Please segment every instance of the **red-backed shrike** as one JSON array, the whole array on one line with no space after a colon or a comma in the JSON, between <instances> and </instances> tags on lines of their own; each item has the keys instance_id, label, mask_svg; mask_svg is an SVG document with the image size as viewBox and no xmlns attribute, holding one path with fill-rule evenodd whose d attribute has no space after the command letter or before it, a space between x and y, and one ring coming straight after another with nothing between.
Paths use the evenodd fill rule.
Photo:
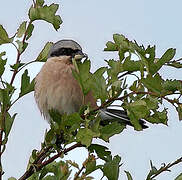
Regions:
<instances>
[{"instance_id":1,"label":"red-backed shrike","mask_svg":"<svg viewBox=\"0 0 182 180\"><path fill-rule=\"evenodd\" d=\"M53 109L53 110L57 110L60 114L67 113L69 114L80 111L79 110L82 104L89 104L93 108L97 107L96 101L91 92L88 93L84 99L83 94L79 84L72 74L72 69L76 69L72 63L72 58L80 57L80 59L86 56L82 51L81 46L76 42L72 40L60 40L54 44L50 50L47 61L46 61L41 70L38 74L35 79L35 98L39 108L45 119L49 120L50 116L49 115L49 111ZM106 120L111 120L115 119L119 120L127 125L132 125L125 111L121 110L111 109L101 109L100 112L101 119ZM144 121L140 120L139 122L143 128L147 128Z\"/></svg>"}]
</instances>

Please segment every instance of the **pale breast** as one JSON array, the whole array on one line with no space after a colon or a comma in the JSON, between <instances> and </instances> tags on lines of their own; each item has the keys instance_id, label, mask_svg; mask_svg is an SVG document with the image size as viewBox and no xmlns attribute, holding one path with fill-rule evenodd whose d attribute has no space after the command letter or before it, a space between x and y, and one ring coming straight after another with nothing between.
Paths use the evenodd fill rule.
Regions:
<instances>
[{"instance_id":1,"label":"pale breast","mask_svg":"<svg viewBox=\"0 0 182 180\"><path fill-rule=\"evenodd\" d=\"M39 108L41 112L47 120L48 118L49 120L49 110L53 109L59 111L59 113L72 113L79 110L80 107L83 102L83 95L80 87L78 83L74 78L72 74L72 68L74 68L72 64L71 64L66 61L62 61L62 60L56 58L50 58L43 66L41 70L37 76L36 75L35 84L35 98Z\"/></svg>"}]
</instances>

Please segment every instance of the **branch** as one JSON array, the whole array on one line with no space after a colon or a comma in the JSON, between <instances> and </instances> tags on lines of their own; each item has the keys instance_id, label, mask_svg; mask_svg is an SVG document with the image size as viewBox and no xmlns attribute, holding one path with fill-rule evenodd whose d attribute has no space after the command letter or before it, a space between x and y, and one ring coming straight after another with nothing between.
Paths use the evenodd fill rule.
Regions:
<instances>
[{"instance_id":1,"label":"branch","mask_svg":"<svg viewBox=\"0 0 182 180\"><path fill-rule=\"evenodd\" d=\"M85 147L82 144L78 143L75 144L68 148L64 150L59 152L55 155L49 159L43 162L42 163L43 159L42 158L43 156L48 157L46 156L45 155L45 151L42 152L41 157L38 157L33 163L31 167L30 165L30 168L17 180L25 180L29 177L34 173L34 167L36 167L36 170L39 171L44 167L52 162L56 159L60 157L63 154L65 154L74 149L78 147ZM53 147L48 147L48 149L45 150L47 151L46 154L50 149L51 148Z\"/></svg>"},{"instance_id":2,"label":"branch","mask_svg":"<svg viewBox=\"0 0 182 180\"><path fill-rule=\"evenodd\" d=\"M74 179L72 180L77 180L77 179L82 171L83 171L85 167L84 168L84 164L81 169L76 173Z\"/></svg>"},{"instance_id":3,"label":"branch","mask_svg":"<svg viewBox=\"0 0 182 180\"><path fill-rule=\"evenodd\" d=\"M172 104L177 103L179 103L175 100L170 99L165 96L161 96L153 92L147 91L149 92L143 92L139 91L139 92L134 91L132 92L127 94L121 97L113 97L109 99L98 107L91 111L92 112L87 115L91 115L90 114L97 111L106 107L112 103L117 100L120 100L121 101L130 96L135 94L137 95L141 94L154 96L156 97L165 99L167 101Z\"/></svg>"},{"instance_id":4,"label":"branch","mask_svg":"<svg viewBox=\"0 0 182 180\"><path fill-rule=\"evenodd\" d=\"M16 76L16 75L18 72L19 71L15 69L13 72L12 79L11 77L10 85L12 85ZM21 54L19 50L16 48L17 49L17 53L16 64L20 63L20 58ZM24 44L26 39L27 33L27 28L24 34L22 42L24 46ZM33 22L31 21L30 20L27 27Z\"/></svg>"},{"instance_id":5,"label":"branch","mask_svg":"<svg viewBox=\"0 0 182 180\"><path fill-rule=\"evenodd\" d=\"M151 179L155 178L156 177L163 172L167 171L171 171L168 169L171 168L173 166L182 162L182 157L180 157L180 158L173 162L163 166L153 175L152 174Z\"/></svg>"}]
</instances>

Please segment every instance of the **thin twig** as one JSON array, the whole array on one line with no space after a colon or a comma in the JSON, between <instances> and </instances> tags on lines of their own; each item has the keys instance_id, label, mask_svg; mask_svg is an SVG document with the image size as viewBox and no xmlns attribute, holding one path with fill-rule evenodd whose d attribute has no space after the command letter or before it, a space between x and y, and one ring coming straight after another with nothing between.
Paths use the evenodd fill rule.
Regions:
<instances>
[{"instance_id":1,"label":"thin twig","mask_svg":"<svg viewBox=\"0 0 182 180\"><path fill-rule=\"evenodd\" d=\"M171 168L173 166L182 162L182 157L181 157L172 163L170 163L166 165L161 167L155 174L151 176L151 180L152 179L156 177L160 174L165 171L170 171L169 168Z\"/></svg>"},{"instance_id":2,"label":"thin twig","mask_svg":"<svg viewBox=\"0 0 182 180\"><path fill-rule=\"evenodd\" d=\"M78 180L77 179L82 171L83 171L85 167L83 165L82 167L75 175L74 180Z\"/></svg>"},{"instance_id":3,"label":"thin twig","mask_svg":"<svg viewBox=\"0 0 182 180\"><path fill-rule=\"evenodd\" d=\"M19 72L28 65L31 64L35 62L40 62L38 61L35 60L31 61L25 64L21 67L18 69L18 73Z\"/></svg>"},{"instance_id":4,"label":"thin twig","mask_svg":"<svg viewBox=\"0 0 182 180\"><path fill-rule=\"evenodd\" d=\"M17 45L12 44L16 47L17 51L17 53L16 64L20 63L20 58L21 54L17 47L16 46ZM19 71L15 69L13 72L12 79L11 77L10 85L12 85L16 76L16 75L18 72ZM27 28L26 30L23 37L22 44L24 45L26 39L27 33ZM27 27L33 22L31 21L30 20Z\"/></svg>"},{"instance_id":5,"label":"thin twig","mask_svg":"<svg viewBox=\"0 0 182 180\"><path fill-rule=\"evenodd\" d=\"M55 155L47 160L43 162L42 161L40 165L39 162L40 158L41 159L40 157L38 161L38 158L33 164L18 180L25 180L29 177L34 173L34 167L36 167L36 170L39 171L44 167L52 162L56 159L60 157L63 154L65 154L74 149L78 147L85 147L82 144L78 143L75 144L68 148L64 150L59 152ZM44 152L43 154L45 154Z\"/></svg>"}]
</instances>

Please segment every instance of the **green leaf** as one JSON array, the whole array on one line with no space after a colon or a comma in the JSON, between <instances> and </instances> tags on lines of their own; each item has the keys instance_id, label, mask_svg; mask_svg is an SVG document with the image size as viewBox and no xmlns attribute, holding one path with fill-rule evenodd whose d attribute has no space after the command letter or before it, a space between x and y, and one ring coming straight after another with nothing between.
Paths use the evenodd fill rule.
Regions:
<instances>
[{"instance_id":1,"label":"green leaf","mask_svg":"<svg viewBox=\"0 0 182 180\"><path fill-rule=\"evenodd\" d=\"M22 54L24 52L28 45L29 44L25 42L23 43L22 41L18 40L16 40L16 42L18 45L18 49L20 54Z\"/></svg>"},{"instance_id":2,"label":"green leaf","mask_svg":"<svg viewBox=\"0 0 182 180\"><path fill-rule=\"evenodd\" d=\"M124 71L122 63L120 61L116 61L112 59L113 60L105 61L108 63L109 67L109 69L107 71L109 77L109 81L111 84L116 81L118 81L118 74Z\"/></svg>"},{"instance_id":3,"label":"green leaf","mask_svg":"<svg viewBox=\"0 0 182 180\"><path fill-rule=\"evenodd\" d=\"M75 78L79 83L81 88L84 95L87 95L90 90L91 86L90 85L90 79L91 75L90 70L91 64L90 60L86 60L82 63L80 63L76 64L76 65L78 69L78 71L74 70L72 71L73 73L73 75Z\"/></svg>"},{"instance_id":4,"label":"green leaf","mask_svg":"<svg viewBox=\"0 0 182 180\"><path fill-rule=\"evenodd\" d=\"M6 66L7 59L2 59L2 55L3 57L6 53L7 52L3 52L1 53L0 54L0 78L3 74L5 69L5 64Z\"/></svg>"},{"instance_id":5,"label":"green leaf","mask_svg":"<svg viewBox=\"0 0 182 180\"><path fill-rule=\"evenodd\" d=\"M22 23L18 29L17 32L17 37L19 38L23 36L24 33L25 35L26 29L26 23L28 22L25 21L23 22Z\"/></svg>"},{"instance_id":6,"label":"green leaf","mask_svg":"<svg viewBox=\"0 0 182 180\"><path fill-rule=\"evenodd\" d=\"M167 119L168 121L167 112L164 108L164 110L160 112L155 110L154 111L153 109L154 113L153 115L150 115L150 117L148 117L145 119L149 122L158 124L159 123L163 123L161 124L167 125Z\"/></svg>"},{"instance_id":7,"label":"green leaf","mask_svg":"<svg viewBox=\"0 0 182 180\"><path fill-rule=\"evenodd\" d=\"M5 126L5 137L8 137L9 134L13 124L15 118L17 114L16 112L12 117L11 117L9 113L7 111L6 115Z\"/></svg>"},{"instance_id":8,"label":"green leaf","mask_svg":"<svg viewBox=\"0 0 182 180\"><path fill-rule=\"evenodd\" d=\"M23 74L21 78L21 90L19 96L19 97L23 96L28 93L34 90L34 81L33 79L30 83L30 77L28 75L28 70L26 69Z\"/></svg>"},{"instance_id":9,"label":"green leaf","mask_svg":"<svg viewBox=\"0 0 182 180\"><path fill-rule=\"evenodd\" d=\"M135 61L131 60L128 56L128 58L126 58L123 64L123 69L126 71L132 72L135 71L140 71L142 65L141 61Z\"/></svg>"},{"instance_id":10,"label":"green leaf","mask_svg":"<svg viewBox=\"0 0 182 180\"><path fill-rule=\"evenodd\" d=\"M11 70L17 70L25 64L26 63L17 63L13 65L11 65L9 66L13 69Z\"/></svg>"},{"instance_id":11,"label":"green leaf","mask_svg":"<svg viewBox=\"0 0 182 180\"><path fill-rule=\"evenodd\" d=\"M39 180L39 172L35 172L26 180Z\"/></svg>"},{"instance_id":12,"label":"green leaf","mask_svg":"<svg viewBox=\"0 0 182 180\"><path fill-rule=\"evenodd\" d=\"M52 42L47 42L44 47L41 51L40 53L36 59L36 61L44 62L47 61L48 54L50 50L50 49L53 44Z\"/></svg>"},{"instance_id":13,"label":"green leaf","mask_svg":"<svg viewBox=\"0 0 182 180\"><path fill-rule=\"evenodd\" d=\"M108 95L106 81L104 77L103 76L103 75L106 70L106 68L104 67L99 68L94 74L92 74L90 85L91 83L92 93L93 93L95 98L97 99L101 99L101 103L103 103L108 99Z\"/></svg>"},{"instance_id":14,"label":"green leaf","mask_svg":"<svg viewBox=\"0 0 182 180\"><path fill-rule=\"evenodd\" d=\"M32 33L34 29L34 25L33 24L29 24L29 26L27 28L26 35L27 33L26 40L28 40L32 35Z\"/></svg>"},{"instance_id":15,"label":"green leaf","mask_svg":"<svg viewBox=\"0 0 182 180\"><path fill-rule=\"evenodd\" d=\"M36 5L41 6L45 5L44 4L44 0L36 0Z\"/></svg>"},{"instance_id":16,"label":"green leaf","mask_svg":"<svg viewBox=\"0 0 182 180\"><path fill-rule=\"evenodd\" d=\"M87 128L83 128L79 129L79 130L76 136L77 140L77 142L81 142L81 144L88 146L86 147L90 146L91 143L93 138L97 136L97 134L89 129Z\"/></svg>"},{"instance_id":17,"label":"green leaf","mask_svg":"<svg viewBox=\"0 0 182 180\"><path fill-rule=\"evenodd\" d=\"M51 178L51 180L67 180L70 175L71 171L70 172L68 164L62 161L58 162L54 161L53 162L49 164L42 169L41 174L39 178L39 179L48 180ZM50 173L55 175L51 176L45 176Z\"/></svg>"},{"instance_id":18,"label":"green leaf","mask_svg":"<svg viewBox=\"0 0 182 180\"><path fill-rule=\"evenodd\" d=\"M56 133L54 129L55 128L51 128L45 135L45 141L47 145L52 145L56 143Z\"/></svg>"},{"instance_id":19,"label":"green leaf","mask_svg":"<svg viewBox=\"0 0 182 180\"><path fill-rule=\"evenodd\" d=\"M176 107L177 113L178 111L179 120L182 120L182 104L178 104L178 107Z\"/></svg>"},{"instance_id":20,"label":"green leaf","mask_svg":"<svg viewBox=\"0 0 182 180\"><path fill-rule=\"evenodd\" d=\"M175 93L173 92L180 90L182 91L182 82L179 80L173 79L175 80L168 80L164 81L164 84L163 82L162 86L165 92L166 91L171 93Z\"/></svg>"},{"instance_id":21,"label":"green leaf","mask_svg":"<svg viewBox=\"0 0 182 180\"><path fill-rule=\"evenodd\" d=\"M111 124L105 126L100 129L100 134L101 132L100 138L107 142L109 142L109 138L114 135L117 134L121 133L125 127L125 125L122 125L116 122L112 122Z\"/></svg>"},{"instance_id":22,"label":"green leaf","mask_svg":"<svg viewBox=\"0 0 182 180\"><path fill-rule=\"evenodd\" d=\"M154 110L158 108L158 99L150 96L147 96L147 98L143 99L146 103L148 109L151 110L153 109Z\"/></svg>"},{"instance_id":23,"label":"green leaf","mask_svg":"<svg viewBox=\"0 0 182 180\"><path fill-rule=\"evenodd\" d=\"M0 45L3 44L7 43L11 43L13 40L13 38L9 38L7 33L5 29L4 29L2 25L0 25Z\"/></svg>"},{"instance_id":24,"label":"green leaf","mask_svg":"<svg viewBox=\"0 0 182 180\"><path fill-rule=\"evenodd\" d=\"M176 177L175 180L182 180L182 173Z\"/></svg>"},{"instance_id":25,"label":"green leaf","mask_svg":"<svg viewBox=\"0 0 182 180\"><path fill-rule=\"evenodd\" d=\"M119 169L120 165L119 164L121 160L121 159L118 155L114 157L113 160L109 161L104 164L103 169L100 170L102 170L104 175L110 180L118 180L119 174Z\"/></svg>"},{"instance_id":26,"label":"green leaf","mask_svg":"<svg viewBox=\"0 0 182 180\"><path fill-rule=\"evenodd\" d=\"M70 160L65 161L72 166L78 169L79 169L79 165L75 162L73 162Z\"/></svg>"},{"instance_id":27,"label":"green leaf","mask_svg":"<svg viewBox=\"0 0 182 180\"><path fill-rule=\"evenodd\" d=\"M48 22L52 24L56 30L59 29L62 22L61 17L59 15L55 15L56 11L57 12L59 5L57 4L51 4L50 6L44 5L46 6L40 6L34 7L32 6L29 11L29 17L31 21L39 20L43 20Z\"/></svg>"},{"instance_id":28,"label":"green leaf","mask_svg":"<svg viewBox=\"0 0 182 180\"><path fill-rule=\"evenodd\" d=\"M89 174L93 172L97 169L98 169L96 165L96 160L94 156L92 155L90 155L89 159L88 157L86 164L85 162L86 166L86 168L85 166L86 170L84 174L88 175Z\"/></svg>"},{"instance_id":29,"label":"green leaf","mask_svg":"<svg viewBox=\"0 0 182 180\"><path fill-rule=\"evenodd\" d=\"M126 173L127 177L128 180L133 180L132 176L131 175L128 171L123 171Z\"/></svg>"},{"instance_id":30,"label":"green leaf","mask_svg":"<svg viewBox=\"0 0 182 180\"><path fill-rule=\"evenodd\" d=\"M148 110L147 105L145 101L143 100L139 100L135 101L131 103L127 104L129 105L125 107L127 109L127 113L133 126L134 126L135 130L142 130L142 128L139 122L140 119L144 118L149 115L149 108Z\"/></svg>"},{"instance_id":31,"label":"green leaf","mask_svg":"<svg viewBox=\"0 0 182 180\"><path fill-rule=\"evenodd\" d=\"M80 117L79 113L73 113L69 115L68 114L65 124L65 126L70 126L70 129L69 129L71 132L74 131L80 127L80 123L81 123L83 119Z\"/></svg>"},{"instance_id":32,"label":"green leaf","mask_svg":"<svg viewBox=\"0 0 182 180\"><path fill-rule=\"evenodd\" d=\"M147 180L153 180L150 178L153 174L154 176L158 171L156 167L154 165L153 167L152 161L150 161L151 169L147 177Z\"/></svg>"},{"instance_id":33,"label":"green leaf","mask_svg":"<svg viewBox=\"0 0 182 180\"><path fill-rule=\"evenodd\" d=\"M91 152L94 152L95 151L98 157L103 160L106 161L111 160L111 153L112 152L108 151L108 148L104 146L97 144L91 144L88 149L90 153Z\"/></svg>"},{"instance_id":34,"label":"green leaf","mask_svg":"<svg viewBox=\"0 0 182 180\"><path fill-rule=\"evenodd\" d=\"M162 84L163 84L163 80L159 74L157 73L154 77L150 76L146 76L148 77L144 79L142 79L142 82L146 88L150 91L154 92L160 95L163 89Z\"/></svg>"},{"instance_id":35,"label":"green leaf","mask_svg":"<svg viewBox=\"0 0 182 180\"><path fill-rule=\"evenodd\" d=\"M13 177L9 177L11 178L8 178L8 180L17 180L17 179Z\"/></svg>"},{"instance_id":36,"label":"green leaf","mask_svg":"<svg viewBox=\"0 0 182 180\"><path fill-rule=\"evenodd\" d=\"M105 47L104 51L117 51L117 47L116 44L110 41L109 40L106 44L106 49Z\"/></svg>"},{"instance_id":37,"label":"green leaf","mask_svg":"<svg viewBox=\"0 0 182 180\"><path fill-rule=\"evenodd\" d=\"M163 65L167 63L172 59L173 59L174 55L175 57L176 49L171 48L167 50L157 62L155 65L156 65L156 69L155 72L159 71L159 70Z\"/></svg>"},{"instance_id":38,"label":"green leaf","mask_svg":"<svg viewBox=\"0 0 182 180\"><path fill-rule=\"evenodd\" d=\"M7 87L4 89L0 89L0 102L2 102L1 107L1 112L5 112L7 107L11 104L10 98L11 100L11 92L13 92L13 87L11 88L12 87Z\"/></svg>"}]
</instances>

